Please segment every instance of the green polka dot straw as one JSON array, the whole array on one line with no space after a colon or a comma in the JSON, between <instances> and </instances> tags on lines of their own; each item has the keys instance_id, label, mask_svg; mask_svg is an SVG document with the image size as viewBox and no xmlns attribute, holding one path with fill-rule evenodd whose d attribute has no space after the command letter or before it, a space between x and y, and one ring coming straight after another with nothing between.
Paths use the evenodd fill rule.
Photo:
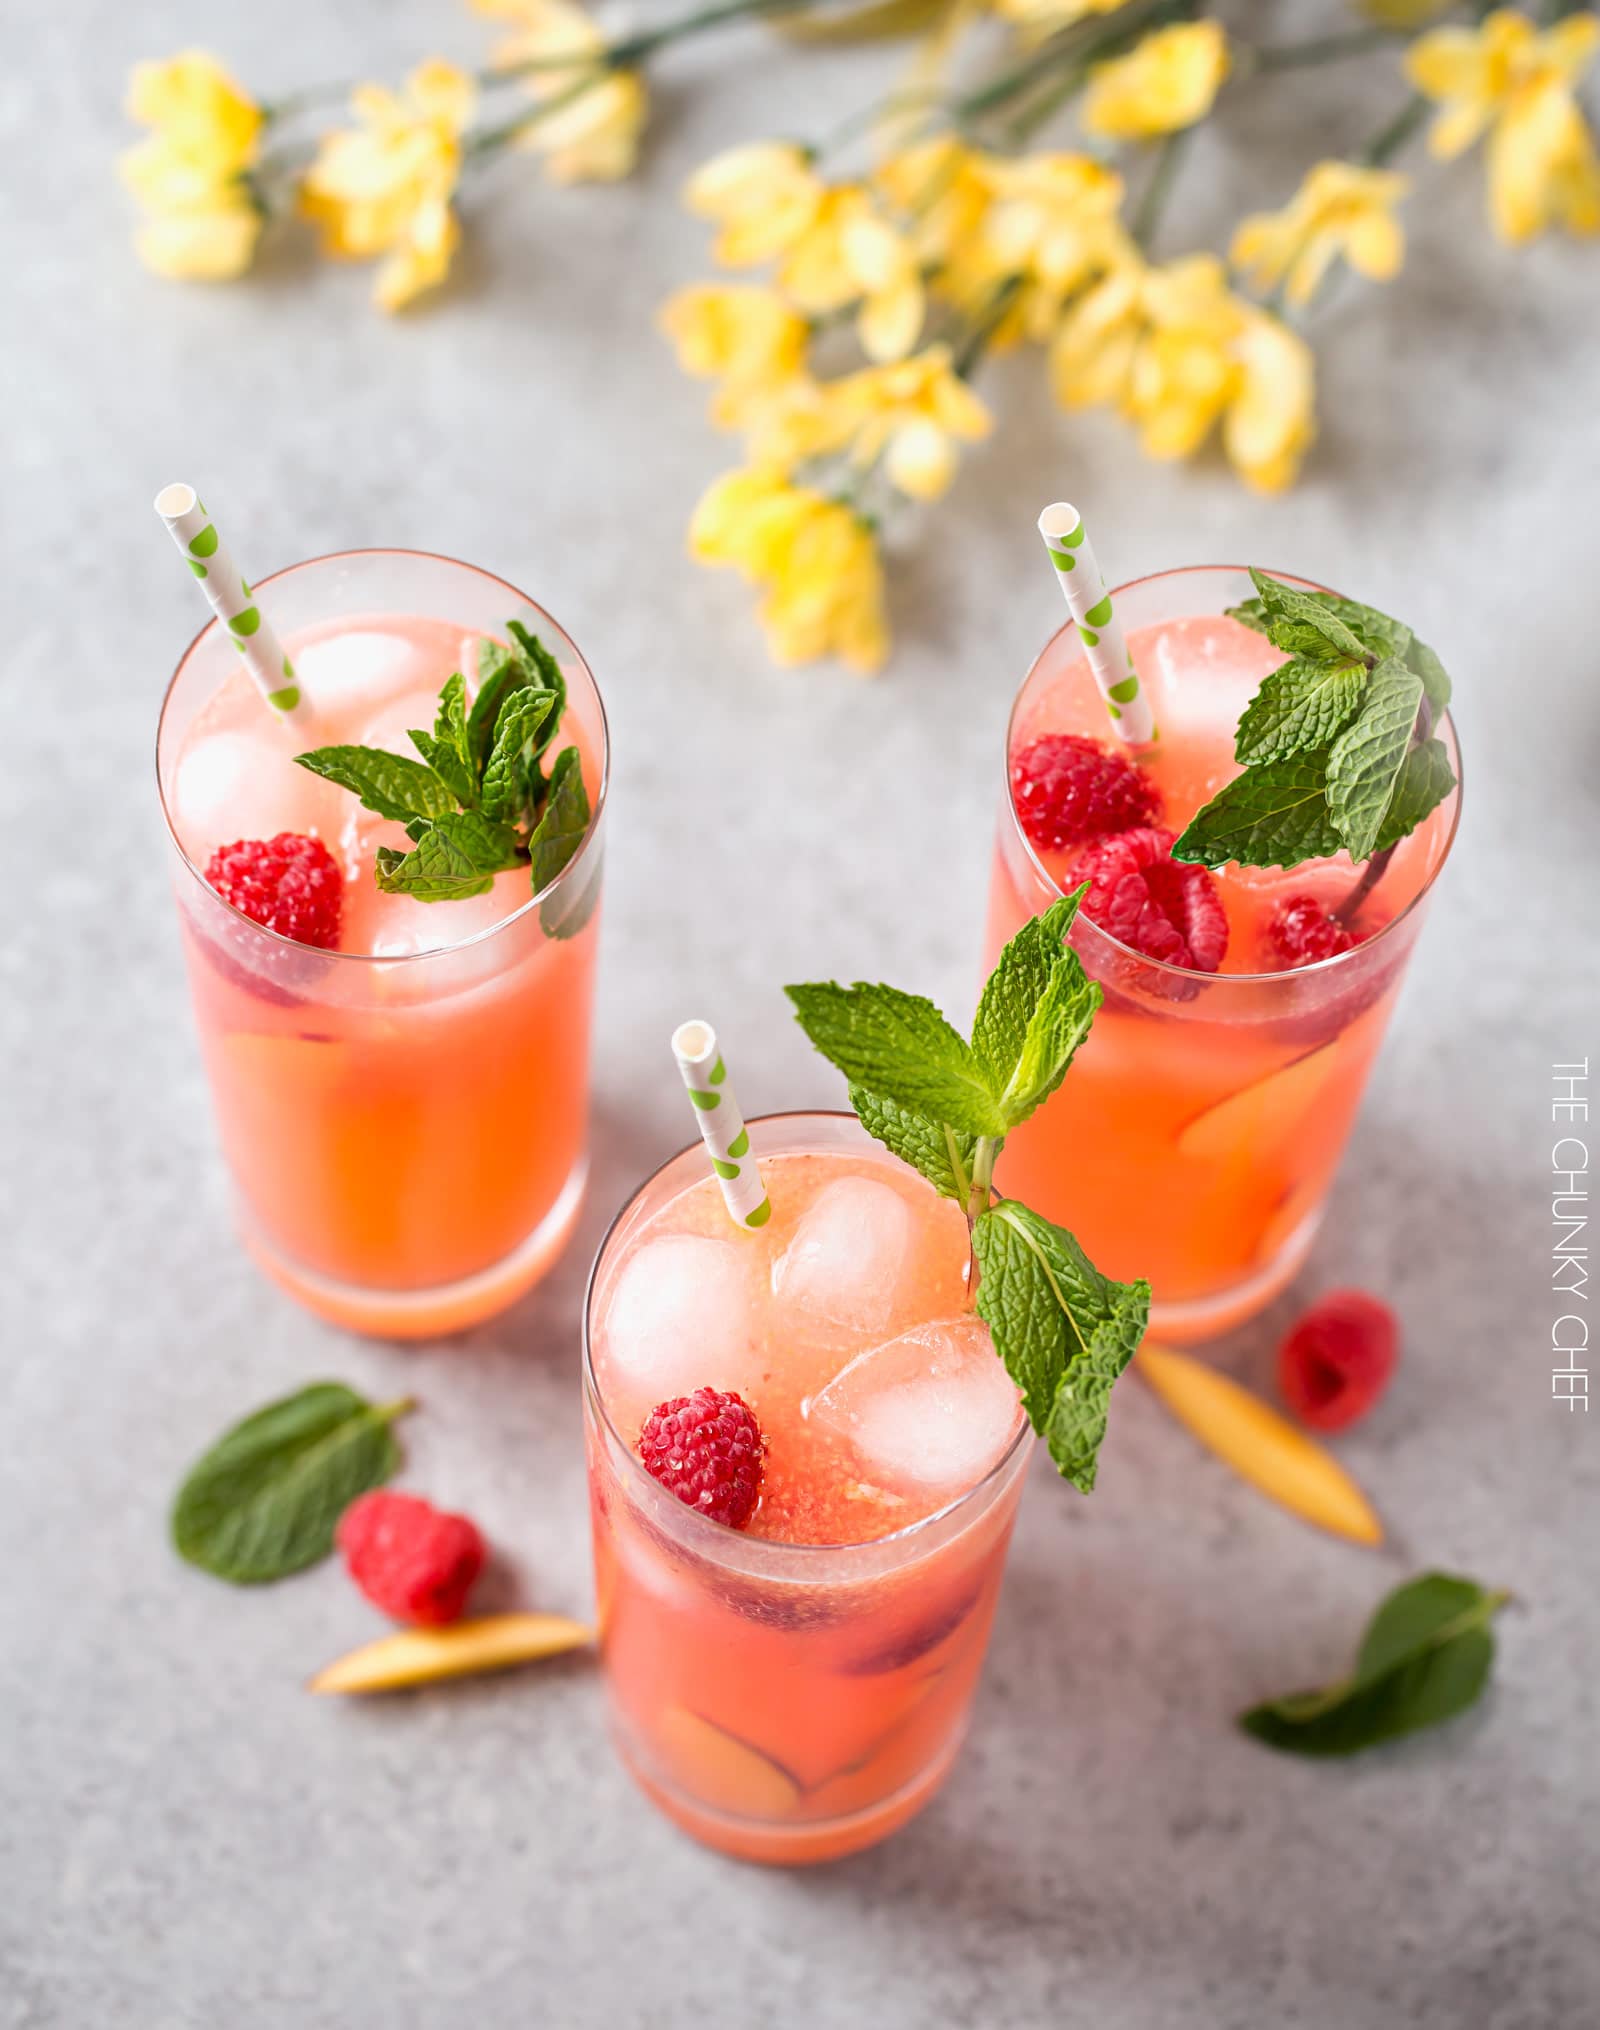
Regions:
<instances>
[{"instance_id":1,"label":"green polka dot straw","mask_svg":"<svg viewBox=\"0 0 1600 2030\"><path fill-rule=\"evenodd\" d=\"M1112 597L1088 539L1081 514L1073 505L1059 501L1043 509L1037 523L1078 631L1088 661L1118 739L1131 747L1147 746L1157 738L1153 716L1112 605Z\"/></svg>"},{"instance_id":2,"label":"green polka dot straw","mask_svg":"<svg viewBox=\"0 0 1600 2030\"><path fill-rule=\"evenodd\" d=\"M310 716L291 662L193 488L177 482L164 488L156 498L155 507L266 702L281 716L297 723Z\"/></svg>"},{"instance_id":3,"label":"green polka dot straw","mask_svg":"<svg viewBox=\"0 0 1600 2030\"><path fill-rule=\"evenodd\" d=\"M729 1081L714 1029L704 1021L690 1020L674 1031L671 1046L691 1101L702 1138L721 1188L730 1217L741 1227L758 1228L766 1224L772 1211L760 1170L750 1152L749 1135Z\"/></svg>"}]
</instances>

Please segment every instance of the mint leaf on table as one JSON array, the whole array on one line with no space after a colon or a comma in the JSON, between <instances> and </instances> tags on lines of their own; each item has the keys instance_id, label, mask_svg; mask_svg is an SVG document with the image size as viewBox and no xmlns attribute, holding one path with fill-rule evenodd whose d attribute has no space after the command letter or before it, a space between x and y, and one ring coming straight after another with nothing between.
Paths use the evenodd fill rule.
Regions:
<instances>
[{"instance_id":1,"label":"mint leaf on table","mask_svg":"<svg viewBox=\"0 0 1600 2030\"><path fill-rule=\"evenodd\" d=\"M929 1000L888 986L859 982L850 987L829 982L787 987L801 1025L814 1045L855 1084L961 1132L980 1136L1001 1137L1008 1125L998 1096L973 1051Z\"/></svg>"},{"instance_id":2,"label":"mint leaf on table","mask_svg":"<svg viewBox=\"0 0 1600 2030\"><path fill-rule=\"evenodd\" d=\"M973 1247L981 1271L976 1303L1019 1390L1034 1430L1044 1437L1059 1471L1086 1495L1093 1490L1112 1388L1133 1357L1146 1328L1150 1297L1149 1283L1120 1284L1101 1276L1071 1235L1015 1201L1003 1201L982 1213L973 1228Z\"/></svg>"},{"instance_id":3,"label":"mint leaf on table","mask_svg":"<svg viewBox=\"0 0 1600 2030\"><path fill-rule=\"evenodd\" d=\"M1297 655L1267 675L1241 717L1236 733L1235 758L1247 767L1328 746L1355 713L1370 677L1364 658L1315 659Z\"/></svg>"},{"instance_id":4,"label":"mint leaf on table","mask_svg":"<svg viewBox=\"0 0 1600 2030\"><path fill-rule=\"evenodd\" d=\"M1385 657L1374 668L1358 714L1330 746L1327 762L1327 798L1329 811L1346 849L1355 861L1365 860L1372 854L1397 785L1399 774L1412 740L1424 694L1421 678L1399 661Z\"/></svg>"},{"instance_id":5,"label":"mint leaf on table","mask_svg":"<svg viewBox=\"0 0 1600 2030\"><path fill-rule=\"evenodd\" d=\"M296 756L299 765L355 793L365 807L382 817L401 822L444 815L455 807L452 792L429 765L412 757L353 745L333 745Z\"/></svg>"},{"instance_id":6,"label":"mint leaf on table","mask_svg":"<svg viewBox=\"0 0 1600 2030\"><path fill-rule=\"evenodd\" d=\"M1247 768L1196 813L1171 850L1173 859L1219 868L1227 864L1292 867L1307 859L1326 857L1341 851L1344 843L1328 807L1326 750L1317 750Z\"/></svg>"},{"instance_id":7,"label":"mint leaf on table","mask_svg":"<svg viewBox=\"0 0 1600 2030\"><path fill-rule=\"evenodd\" d=\"M190 1470L180 1489L170 1518L174 1545L185 1560L238 1585L273 1581L320 1561L332 1551L337 1522L351 1500L393 1477L401 1456L390 1426L413 1406L408 1400L376 1407L342 1384L321 1381L262 1408L224 1433Z\"/></svg>"},{"instance_id":8,"label":"mint leaf on table","mask_svg":"<svg viewBox=\"0 0 1600 2030\"><path fill-rule=\"evenodd\" d=\"M969 1044L930 1002L884 985L815 983L785 989L815 1047L850 1078L850 1101L867 1131L966 1211L979 1278L974 1301L1037 1433L1043 1436L1061 1473L1085 1494L1093 1487L1111 1392L1142 1338L1151 1300L1148 1283L1120 1284L1101 1275L1072 1236L1016 1201L995 1200L991 1177L1005 1136L1057 1090L1102 998L1066 940L1082 890L1026 923L1004 949L982 993Z\"/></svg>"},{"instance_id":9,"label":"mint leaf on table","mask_svg":"<svg viewBox=\"0 0 1600 2030\"><path fill-rule=\"evenodd\" d=\"M376 858L376 882L382 892L407 894L420 901L431 902L462 898L487 892L496 874L516 868L522 860L514 828L494 822L478 811L456 811L435 819L419 837L411 852L403 854L392 848L379 847Z\"/></svg>"},{"instance_id":10,"label":"mint leaf on table","mask_svg":"<svg viewBox=\"0 0 1600 2030\"><path fill-rule=\"evenodd\" d=\"M1241 1713L1237 1724L1252 1737L1280 1751L1318 1757L1344 1756L1443 1722L1474 1704L1487 1681L1495 1654L1491 1621L1510 1596L1463 1577L1433 1572L1402 1585L1385 1599L1368 1625L1351 1675L1319 1690L1288 1694Z\"/></svg>"},{"instance_id":11,"label":"mint leaf on table","mask_svg":"<svg viewBox=\"0 0 1600 2030\"><path fill-rule=\"evenodd\" d=\"M419 758L356 746L332 746L296 756L301 765L352 790L375 813L404 825L413 850L379 847L375 857L375 879L380 890L432 903L483 894L496 874L527 865L535 894L548 887L579 849L592 818L577 747L562 749L547 777L541 764L564 715L568 690L558 664L541 642L518 622L510 621L510 645L484 640L479 643L479 686L469 706L464 675L453 671L441 689L434 728L408 732ZM598 855L593 877L582 895L545 899L540 920L550 936L573 937L589 919L598 897Z\"/></svg>"},{"instance_id":12,"label":"mint leaf on table","mask_svg":"<svg viewBox=\"0 0 1600 2030\"><path fill-rule=\"evenodd\" d=\"M849 1087L850 1104L867 1131L898 1157L920 1173L942 1195L965 1205L971 1188L972 1165L977 1138L944 1125L854 1083Z\"/></svg>"}]
</instances>

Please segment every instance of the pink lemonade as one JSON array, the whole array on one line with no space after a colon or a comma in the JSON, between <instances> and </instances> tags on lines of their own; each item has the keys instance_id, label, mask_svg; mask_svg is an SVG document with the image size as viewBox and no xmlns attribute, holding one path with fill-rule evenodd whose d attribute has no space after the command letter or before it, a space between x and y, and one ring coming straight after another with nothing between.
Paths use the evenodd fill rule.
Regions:
<instances>
[{"instance_id":1,"label":"pink lemonade","mask_svg":"<svg viewBox=\"0 0 1600 2030\"><path fill-rule=\"evenodd\" d=\"M698 1838L748 1859L801 1862L830 1858L882 1839L932 1796L958 1749L987 1641L1028 1450L1017 1392L968 1302L968 1238L962 1212L874 1143L850 1116L794 1114L750 1124L773 1210L759 1232L734 1228L698 1145L660 1171L621 1215L597 1261L588 1304L586 1406L601 1638L614 1728L624 1757L649 1796ZM651 1409L702 1386L737 1391L756 1413L767 1446L759 1507L747 1529L732 1530L688 1508L646 1474L633 1449Z\"/></svg>"},{"instance_id":2,"label":"pink lemonade","mask_svg":"<svg viewBox=\"0 0 1600 2030\"><path fill-rule=\"evenodd\" d=\"M1080 915L1071 940L1106 999L1063 1087L1009 1139L997 1170L998 1188L1072 1229L1101 1270L1118 1278L1144 1273L1154 1286L1151 1332L1166 1338L1205 1338L1254 1313L1286 1284L1308 1252L1423 917L1421 905L1451 846L1459 803L1453 791L1357 896L1362 873L1344 854L1288 869L1228 866L1214 876L1228 923L1227 950L1214 977L1147 960ZM1200 569L1143 581L1114 595L1161 737L1142 765L1163 801L1160 823L1175 834L1235 773L1234 728L1263 676L1285 658L1267 639L1222 614L1252 591L1243 571ZM1008 737L1008 761L1045 733L1075 733L1113 744L1102 701L1069 624L1047 646L1019 692ZM1075 849L1045 853L1026 838L1008 793L1001 817L987 937L989 963L1022 923L1074 886ZM1359 944L1319 963L1287 970L1267 931L1288 897L1311 896L1330 912L1342 904ZM1449 721L1437 730L1456 759Z\"/></svg>"},{"instance_id":3,"label":"pink lemonade","mask_svg":"<svg viewBox=\"0 0 1600 2030\"><path fill-rule=\"evenodd\" d=\"M404 827L365 810L351 793L295 764L297 752L337 742L413 754L408 728L432 729L441 685L459 668L473 685L480 639L501 640L508 616L540 634L562 665L570 696L556 745L577 745L592 811L601 809L606 750L603 713L589 673L562 631L509 586L441 558L362 552L299 567L259 587L314 710L311 725L290 727L267 708L213 626L190 648L169 695L158 753L162 791L179 857L175 875L197 1023L246 1243L268 1269L310 1307L359 1329L400 1336L454 1331L508 1303L554 1259L576 1216L585 1169L588 1055L599 875L598 825L544 897L536 901L526 867L496 876L490 893L432 904L377 889L373 869L379 847L408 848ZM333 854L344 880L338 949L312 950L253 924L206 886L202 873L217 847L287 831L317 837Z\"/></svg>"}]
</instances>

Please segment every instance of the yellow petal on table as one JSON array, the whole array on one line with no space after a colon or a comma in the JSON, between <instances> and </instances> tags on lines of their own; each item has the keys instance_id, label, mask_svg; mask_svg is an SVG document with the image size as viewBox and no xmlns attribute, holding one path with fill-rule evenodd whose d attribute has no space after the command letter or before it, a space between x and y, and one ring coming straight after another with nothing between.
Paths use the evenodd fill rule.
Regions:
<instances>
[{"instance_id":1,"label":"yellow petal on table","mask_svg":"<svg viewBox=\"0 0 1600 2030\"><path fill-rule=\"evenodd\" d=\"M1190 1432L1247 1481L1303 1519L1354 1542L1376 1546L1382 1542L1382 1526L1370 1503L1349 1474L1328 1452L1261 1399L1205 1362L1145 1343L1136 1359L1137 1369L1166 1406Z\"/></svg>"},{"instance_id":2,"label":"yellow petal on table","mask_svg":"<svg viewBox=\"0 0 1600 2030\"><path fill-rule=\"evenodd\" d=\"M363 1646L322 1670L307 1685L312 1692L344 1694L381 1692L506 1669L584 1647L593 1641L593 1631L582 1623L554 1614L512 1613L459 1622L444 1628L406 1630Z\"/></svg>"}]
</instances>

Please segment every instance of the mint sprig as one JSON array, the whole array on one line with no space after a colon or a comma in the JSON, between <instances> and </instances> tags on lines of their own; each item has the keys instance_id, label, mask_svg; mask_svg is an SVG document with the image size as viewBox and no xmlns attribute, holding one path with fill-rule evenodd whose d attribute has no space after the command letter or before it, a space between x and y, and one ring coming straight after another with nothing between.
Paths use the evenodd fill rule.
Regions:
<instances>
[{"instance_id":1,"label":"mint sprig","mask_svg":"<svg viewBox=\"0 0 1600 2030\"><path fill-rule=\"evenodd\" d=\"M966 1211L979 1278L975 1301L1037 1433L1045 1439L1060 1472L1085 1494L1092 1489L1113 1386L1142 1339L1151 1296L1148 1283L1117 1284L1096 1270L1072 1235L1017 1202L996 1198L991 1178L1003 1141L1060 1085L1102 999L1066 938L1083 892L1082 888L1025 925L1004 949L982 993L970 1040L963 1038L930 1001L885 985L816 983L787 987L800 1023L817 1049L849 1077L851 1105L870 1133Z\"/></svg>"},{"instance_id":2,"label":"mint sprig","mask_svg":"<svg viewBox=\"0 0 1600 2030\"><path fill-rule=\"evenodd\" d=\"M1290 867L1345 851L1357 862L1389 849L1415 829L1450 792L1456 782L1443 743L1432 737L1432 723L1449 701L1450 683L1438 658L1408 627L1373 608L1332 595L1304 593L1252 569L1256 597L1230 610L1230 616L1266 636L1290 658L1266 676L1238 722L1234 754L1243 771L1197 812L1173 848L1173 858L1217 868L1229 864Z\"/></svg>"},{"instance_id":3,"label":"mint sprig","mask_svg":"<svg viewBox=\"0 0 1600 2030\"><path fill-rule=\"evenodd\" d=\"M412 729L408 735L421 758L353 745L333 745L297 755L299 764L351 791L373 813L405 825L412 850L377 849L374 877L379 889L431 903L484 894L497 874L528 865L535 893L548 886L576 854L589 828L591 813L577 747L562 748L547 773L543 763L565 713L567 691L558 663L538 638L514 620L506 625L510 643L480 643L477 691L469 703L464 675L454 671L441 689L433 730ZM577 906L546 907L541 920L552 936L574 936L592 913L596 885L591 883Z\"/></svg>"}]
</instances>

